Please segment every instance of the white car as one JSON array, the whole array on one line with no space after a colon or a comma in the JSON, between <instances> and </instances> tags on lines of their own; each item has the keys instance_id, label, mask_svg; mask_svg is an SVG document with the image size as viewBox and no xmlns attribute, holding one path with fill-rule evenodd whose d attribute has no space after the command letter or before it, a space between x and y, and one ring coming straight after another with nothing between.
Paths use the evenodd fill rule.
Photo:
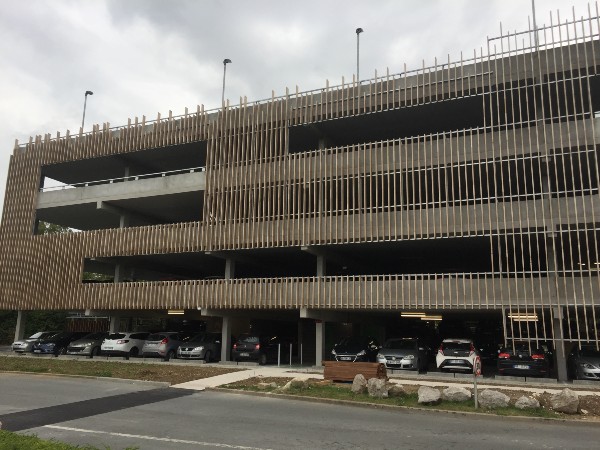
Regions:
<instances>
[{"instance_id":1,"label":"white car","mask_svg":"<svg viewBox=\"0 0 600 450\"><path fill-rule=\"evenodd\" d=\"M461 371L472 372L478 354L476 349L472 340L468 339L444 339L440 347L436 356L436 366L442 371Z\"/></svg>"},{"instance_id":2,"label":"white car","mask_svg":"<svg viewBox=\"0 0 600 450\"><path fill-rule=\"evenodd\" d=\"M12 347L12 351L19 353L32 352L33 346L36 343L51 336L59 333L59 331L49 331L47 332L38 332L32 335L28 338L20 340L13 342Z\"/></svg>"},{"instance_id":3,"label":"white car","mask_svg":"<svg viewBox=\"0 0 600 450\"><path fill-rule=\"evenodd\" d=\"M149 334L148 332L115 332L117 333L112 333L101 343L101 353L104 355L113 356L124 356L127 360L131 356L135 357L139 355Z\"/></svg>"}]
</instances>

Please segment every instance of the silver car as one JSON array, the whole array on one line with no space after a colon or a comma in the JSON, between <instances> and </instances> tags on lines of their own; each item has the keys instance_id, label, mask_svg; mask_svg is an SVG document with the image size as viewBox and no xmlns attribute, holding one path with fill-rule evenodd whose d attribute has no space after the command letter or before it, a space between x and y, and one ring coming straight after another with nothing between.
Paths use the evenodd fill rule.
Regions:
<instances>
[{"instance_id":1,"label":"silver car","mask_svg":"<svg viewBox=\"0 0 600 450\"><path fill-rule=\"evenodd\" d=\"M178 348L186 337L176 332L161 332L150 334L147 338L142 349L142 357L159 357L163 359L163 361L168 361L172 358L176 357Z\"/></svg>"},{"instance_id":2,"label":"silver car","mask_svg":"<svg viewBox=\"0 0 600 450\"><path fill-rule=\"evenodd\" d=\"M67 348L67 355L80 355L87 356L90 358L100 355L102 342L108 337L109 333L107 332L94 332L96 333L91 333L78 340L71 342Z\"/></svg>"},{"instance_id":3,"label":"silver car","mask_svg":"<svg viewBox=\"0 0 600 450\"><path fill-rule=\"evenodd\" d=\"M25 339L20 340L13 342L12 347L13 352L21 353L32 352L34 344L42 340L60 332L58 331L48 331L44 332L38 332Z\"/></svg>"},{"instance_id":4,"label":"silver car","mask_svg":"<svg viewBox=\"0 0 600 450\"><path fill-rule=\"evenodd\" d=\"M600 381L600 351L597 350L595 346L582 346L582 349L576 348L570 353L568 360L568 368L573 379L578 380L593 380Z\"/></svg>"},{"instance_id":5,"label":"silver car","mask_svg":"<svg viewBox=\"0 0 600 450\"><path fill-rule=\"evenodd\" d=\"M194 336L187 342L180 345L177 352L177 358L184 359L202 359L206 362L216 361L220 360L221 352L221 333L201 333Z\"/></svg>"},{"instance_id":6,"label":"silver car","mask_svg":"<svg viewBox=\"0 0 600 450\"><path fill-rule=\"evenodd\" d=\"M377 355L377 362L385 364L388 369L401 369L421 371L427 368L428 364L428 352L426 346L420 343L418 339L408 338L400 338L396 339L391 339L387 340Z\"/></svg>"}]
</instances>

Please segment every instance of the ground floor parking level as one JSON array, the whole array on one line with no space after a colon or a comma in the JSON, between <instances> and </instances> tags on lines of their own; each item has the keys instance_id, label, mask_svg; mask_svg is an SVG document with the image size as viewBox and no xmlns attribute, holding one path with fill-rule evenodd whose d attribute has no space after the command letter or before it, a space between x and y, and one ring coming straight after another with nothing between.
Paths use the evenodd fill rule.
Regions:
<instances>
[{"instance_id":1,"label":"ground floor parking level","mask_svg":"<svg viewBox=\"0 0 600 450\"><path fill-rule=\"evenodd\" d=\"M269 360L283 364L321 365L324 360L335 359L334 347L346 338L370 338L377 347L394 338L417 338L419 347L426 355L426 362L414 368L435 370L438 350L443 339L464 339L472 341L486 371L496 371L498 356L503 348L518 342L533 349L542 349L548 364L548 375L565 381L570 376L568 364L569 355L582 346L598 349L600 308L563 307L529 308L462 309L380 310L372 308L357 310L305 309L233 309L76 311L70 312L69 328L73 331L183 331L189 334L207 332L220 334L220 355L212 355L221 361L242 360L246 356L233 348L238 338L245 335L262 336L274 338ZM15 336L15 340L24 338L28 311L19 311Z\"/></svg>"}]
</instances>

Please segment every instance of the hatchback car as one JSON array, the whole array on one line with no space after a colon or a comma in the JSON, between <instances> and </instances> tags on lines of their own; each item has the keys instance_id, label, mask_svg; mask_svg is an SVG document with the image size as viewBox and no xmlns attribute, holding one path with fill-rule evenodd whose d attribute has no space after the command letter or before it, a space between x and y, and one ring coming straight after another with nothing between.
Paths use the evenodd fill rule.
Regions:
<instances>
[{"instance_id":1,"label":"hatchback car","mask_svg":"<svg viewBox=\"0 0 600 450\"><path fill-rule=\"evenodd\" d=\"M184 336L176 332L160 332L151 334L148 336L142 348L142 357L158 357L163 359L163 361L168 361L172 358L176 357L179 346L184 343L184 339L189 339L189 336Z\"/></svg>"},{"instance_id":2,"label":"hatchback car","mask_svg":"<svg viewBox=\"0 0 600 450\"><path fill-rule=\"evenodd\" d=\"M86 356L90 358L100 355L101 351L100 351L103 340L108 337L109 333L107 332L97 332L93 333L90 333L78 340L71 342L67 348L67 355L77 355Z\"/></svg>"},{"instance_id":3,"label":"hatchback car","mask_svg":"<svg viewBox=\"0 0 600 450\"><path fill-rule=\"evenodd\" d=\"M122 356L127 359L138 356L149 334L148 332L118 332L116 333L112 333L102 342L101 349L102 354L109 356Z\"/></svg>"},{"instance_id":4,"label":"hatchback car","mask_svg":"<svg viewBox=\"0 0 600 450\"><path fill-rule=\"evenodd\" d=\"M277 336L249 334L242 334L232 348L231 356L234 361L257 361L260 365L264 365L271 361L277 361L278 353L282 361L289 359L289 343L283 341Z\"/></svg>"},{"instance_id":5,"label":"hatchback car","mask_svg":"<svg viewBox=\"0 0 600 450\"><path fill-rule=\"evenodd\" d=\"M508 374L520 376L546 377L549 373L549 362L544 351L542 349L532 346L527 342L516 342L509 342L507 346L502 348L499 353L497 362L498 374L503 375Z\"/></svg>"},{"instance_id":6,"label":"hatchback car","mask_svg":"<svg viewBox=\"0 0 600 450\"><path fill-rule=\"evenodd\" d=\"M201 333L196 335L195 335L186 342L180 345L177 351L177 358L184 359L202 359L206 362L216 361L220 360L221 354L221 333Z\"/></svg>"},{"instance_id":7,"label":"hatchback car","mask_svg":"<svg viewBox=\"0 0 600 450\"><path fill-rule=\"evenodd\" d=\"M461 371L472 372L476 359L479 355L472 340L468 339L444 339L441 344L436 357L436 364L439 369L444 372L449 371Z\"/></svg>"},{"instance_id":8,"label":"hatchback car","mask_svg":"<svg viewBox=\"0 0 600 450\"><path fill-rule=\"evenodd\" d=\"M377 362L385 364L388 369L404 369L421 371L428 367L428 354L427 347L417 339L409 338L403 338L401 339L391 339L387 340L377 354Z\"/></svg>"},{"instance_id":9,"label":"hatchback car","mask_svg":"<svg viewBox=\"0 0 600 450\"><path fill-rule=\"evenodd\" d=\"M354 336L345 338L335 345L331 352L333 359L337 361L358 362L375 362L380 346L376 339L369 337Z\"/></svg>"},{"instance_id":10,"label":"hatchback car","mask_svg":"<svg viewBox=\"0 0 600 450\"><path fill-rule=\"evenodd\" d=\"M600 351L597 350L595 346L582 346L582 349L577 348L569 354L568 365L571 377L576 380L595 380L600 381Z\"/></svg>"},{"instance_id":11,"label":"hatchback car","mask_svg":"<svg viewBox=\"0 0 600 450\"><path fill-rule=\"evenodd\" d=\"M47 331L43 332L38 332L25 339L15 341L12 345L12 349L14 352L21 353L32 352L34 344L39 341L50 336L57 334L60 331Z\"/></svg>"},{"instance_id":12,"label":"hatchback car","mask_svg":"<svg viewBox=\"0 0 600 450\"><path fill-rule=\"evenodd\" d=\"M70 343L85 336L88 332L59 332L36 342L33 346L33 353L38 354L52 354L57 357L57 356L65 354Z\"/></svg>"}]
</instances>

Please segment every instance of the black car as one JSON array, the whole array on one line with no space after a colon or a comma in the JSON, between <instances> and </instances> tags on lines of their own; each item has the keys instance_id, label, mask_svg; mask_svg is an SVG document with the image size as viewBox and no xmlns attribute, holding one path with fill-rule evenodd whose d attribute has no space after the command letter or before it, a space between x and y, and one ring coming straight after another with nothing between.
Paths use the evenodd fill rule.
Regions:
<instances>
[{"instance_id":1,"label":"black car","mask_svg":"<svg viewBox=\"0 0 600 450\"><path fill-rule=\"evenodd\" d=\"M334 347L331 352L333 359L337 361L358 362L376 362L377 353L381 347L375 338L368 337L348 337L343 339L337 344Z\"/></svg>"},{"instance_id":2,"label":"black car","mask_svg":"<svg viewBox=\"0 0 600 450\"><path fill-rule=\"evenodd\" d=\"M234 361L256 361L262 365L272 362L276 362L279 354L281 362L289 360L289 342L277 336L252 334L241 334L232 348L231 356Z\"/></svg>"},{"instance_id":3,"label":"black car","mask_svg":"<svg viewBox=\"0 0 600 450\"><path fill-rule=\"evenodd\" d=\"M549 359L547 353L541 348L536 348L534 343L522 342L510 343L501 349L498 355L497 366L499 375L509 374L520 376L525 376L544 377L549 375Z\"/></svg>"},{"instance_id":4,"label":"black car","mask_svg":"<svg viewBox=\"0 0 600 450\"><path fill-rule=\"evenodd\" d=\"M70 343L76 340L80 339L88 334L87 332L59 332L34 344L32 352L35 354L52 354L55 356L65 354Z\"/></svg>"}]
</instances>

